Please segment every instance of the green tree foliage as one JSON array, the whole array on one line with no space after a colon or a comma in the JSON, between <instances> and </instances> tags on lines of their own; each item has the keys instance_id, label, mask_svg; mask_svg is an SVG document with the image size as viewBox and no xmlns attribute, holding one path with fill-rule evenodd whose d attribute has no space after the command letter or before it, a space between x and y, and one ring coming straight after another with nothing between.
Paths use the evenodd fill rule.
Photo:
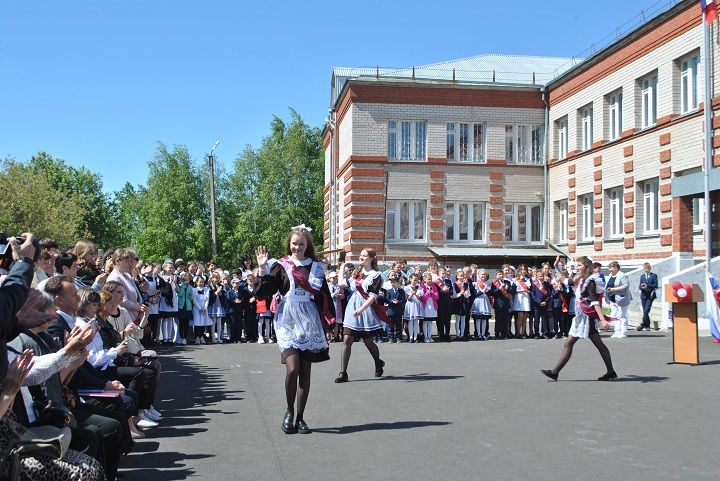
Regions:
<instances>
[{"instance_id":1,"label":"green tree foliage","mask_svg":"<svg viewBox=\"0 0 720 481\"><path fill-rule=\"evenodd\" d=\"M114 192L112 204L113 220L116 224L116 235L114 241L110 246L133 246L134 242L141 230L140 218L139 214L141 201L144 191L144 187L140 186L136 188L127 181L121 190Z\"/></svg>"},{"instance_id":2,"label":"green tree foliage","mask_svg":"<svg viewBox=\"0 0 720 481\"><path fill-rule=\"evenodd\" d=\"M81 214L80 224L71 232L76 238L87 238L100 245L112 245L118 240L118 232L116 228L116 223L109 221L112 217L112 205L108 195L103 192L103 183L100 175L92 172L85 167L77 168L70 165L62 159L56 159L43 151L27 160L27 168L36 174L45 176L51 187L66 197L74 197Z\"/></svg>"},{"instance_id":3,"label":"green tree foliage","mask_svg":"<svg viewBox=\"0 0 720 481\"><path fill-rule=\"evenodd\" d=\"M148 164L149 173L146 185L134 186L128 183L120 190L110 195L103 192L101 176L83 167L77 168L42 151L23 164L9 159L0 165L0 198L4 207L0 212L0 228L12 233L29 230L42 237L52 237L65 244L72 244L79 238L89 238L102 248L128 246L136 248L144 258L153 261L176 258L209 260L212 253L210 221L210 176L206 160L194 162L185 146L168 147L160 142L153 158ZM320 129L308 126L295 111L291 110L289 124L275 116L270 125L270 132L258 149L248 146L236 158L230 172L226 172L221 163L216 164L216 202L218 261L223 267L239 266L241 257L252 253L257 245L265 244L273 255L284 255L288 230L301 222L312 227L316 247L322 243L324 162Z\"/></svg>"},{"instance_id":4,"label":"green tree foliage","mask_svg":"<svg viewBox=\"0 0 720 481\"><path fill-rule=\"evenodd\" d=\"M312 227L315 244L318 248L322 243L324 163L320 129L308 126L295 111L291 109L289 125L276 116L271 123L271 134L264 139L258 150L249 146L235 159L234 168L227 179L222 208L224 238L218 238L222 243L222 251L228 256L227 260L235 264L243 253L251 253L256 245L263 244L267 246L272 255L284 255L288 230L293 226L302 223Z\"/></svg>"},{"instance_id":5,"label":"green tree foliage","mask_svg":"<svg viewBox=\"0 0 720 481\"><path fill-rule=\"evenodd\" d=\"M0 228L10 235L15 235L31 230L38 238L47 237L55 239L62 245L72 245L78 238L78 234L82 229L84 218L78 194L56 190L46 175L27 166L5 159L0 170L0 206Z\"/></svg>"},{"instance_id":6,"label":"green tree foliage","mask_svg":"<svg viewBox=\"0 0 720 481\"><path fill-rule=\"evenodd\" d=\"M175 146L170 150L160 142L154 157L149 163L149 174L147 187L141 190L137 196L138 231L132 245L136 246L144 257L150 260L159 261L168 258L186 257L197 259L208 259L211 252L208 196L203 186L201 167L194 165L185 146Z\"/></svg>"}]
</instances>

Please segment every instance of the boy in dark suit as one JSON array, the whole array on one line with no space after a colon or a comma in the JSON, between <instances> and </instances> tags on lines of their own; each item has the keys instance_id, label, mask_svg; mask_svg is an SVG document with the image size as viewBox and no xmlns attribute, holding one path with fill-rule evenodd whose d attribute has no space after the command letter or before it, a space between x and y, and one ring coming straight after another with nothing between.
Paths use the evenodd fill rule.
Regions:
<instances>
[{"instance_id":1,"label":"boy in dark suit","mask_svg":"<svg viewBox=\"0 0 720 481\"><path fill-rule=\"evenodd\" d=\"M391 287L385 291L384 305L387 309L387 315L392 321L392 325L386 325L385 328L390 342L399 343L402 336L402 318L406 301L406 294L400 283L400 278L392 274L388 277L391 283Z\"/></svg>"}]
</instances>

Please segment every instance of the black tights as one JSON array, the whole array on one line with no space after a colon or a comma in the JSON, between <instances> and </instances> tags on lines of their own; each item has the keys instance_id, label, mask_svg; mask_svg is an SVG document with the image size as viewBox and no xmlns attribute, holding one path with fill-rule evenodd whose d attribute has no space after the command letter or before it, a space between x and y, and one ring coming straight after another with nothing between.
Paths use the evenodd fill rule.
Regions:
<instances>
[{"instance_id":1,"label":"black tights","mask_svg":"<svg viewBox=\"0 0 720 481\"><path fill-rule=\"evenodd\" d=\"M347 372L347 368L351 354L354 341L354 336L345 334L343 338L341 358L341 372ZM371 337L367 337L362 339L371 356L372 356L376 366L379 364L380 360L379 349Z\"/></svg>"},{"instance_id":2,"label":"black tights","mask_svg":"<svg viewBox=\"0 0 720 481\"><path fill-rule=\"evenodd\" d=\"M286 389L287 410L291 413L295 413L295 402L297 399L297 409L296 420L302 420L310 389L311 373L312 362L301 359L299 353L294 353L285 359L286 368L285 391Z\"/></svg>"},{"instance_id":3,"label":"black tights","mask_svg":"<svg viewBox=\"0 0 720 481\"><path fill-rule=\"evenodd\" d=\"M599 333L595 332L589 335L589 338L592 342L599 352L606 366L607 373L612 373L614 371L609 350L603 342ZM560 373L560 372L570 359L572 355L574 345L580 339L569 335L559 359L559 360L552 372L556 375Z\"/></svg>"}]
</instances>

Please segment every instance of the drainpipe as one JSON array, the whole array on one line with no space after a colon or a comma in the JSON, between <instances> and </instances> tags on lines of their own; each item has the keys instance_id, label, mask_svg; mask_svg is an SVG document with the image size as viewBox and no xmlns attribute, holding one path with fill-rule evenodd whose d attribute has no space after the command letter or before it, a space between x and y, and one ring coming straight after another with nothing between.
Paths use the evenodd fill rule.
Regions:
<instances>
[{"instance_id":1,"label":"drainpipe","mask_svg":"<svg viewBox=\"0 0 720 481\"><path fill-rule=\"evenodd\" d=\"M543 238L547 241L549 241L549 234L547 226L549 225L549 199L548 158L548 152L549 148L548 144L549 122L549 106L546 98L547 90L547 86L543 86L542 93L542 100L545 106L544 129L544 137L543 141L544 147L543 157L544 175L544 199L543 197L544 207Z\"/></svg>"}]
</instances>

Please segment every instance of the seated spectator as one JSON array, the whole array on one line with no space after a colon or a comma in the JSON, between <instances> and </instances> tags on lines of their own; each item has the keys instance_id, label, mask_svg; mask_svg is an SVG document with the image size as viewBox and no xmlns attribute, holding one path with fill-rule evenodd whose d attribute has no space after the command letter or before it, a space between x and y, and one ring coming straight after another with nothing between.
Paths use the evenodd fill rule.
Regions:
<instances>
[{"instance_id":1,"label":"seated spectator","mask_svg":"<svg viewBox=\"0 0 720 481\"><path fill-rule=\"evenodd\" d=\"M71 412L78 425L71 428L72 436L70 447L93 457L101 463L109 479L114 479L121 454L121 424L115 419L84 413L67 404L62 383L83 363L87 356L85 348L92 338L94 330L89 326L84 329L75 329L61 349L56 349L53 340L45 331L55 317L55 308L52 297L47 293L32 289L27 301L18 313L18 321L23 330L9 345L9 349L18 355L29 348L35 353L33 369L24 384L30 388L24 388L23 399L32 399L33 403L16 403L14 412L20 424L43 423L49 421L47 412L37 406L49 406Z\"/></svg>"}]
</instances>

